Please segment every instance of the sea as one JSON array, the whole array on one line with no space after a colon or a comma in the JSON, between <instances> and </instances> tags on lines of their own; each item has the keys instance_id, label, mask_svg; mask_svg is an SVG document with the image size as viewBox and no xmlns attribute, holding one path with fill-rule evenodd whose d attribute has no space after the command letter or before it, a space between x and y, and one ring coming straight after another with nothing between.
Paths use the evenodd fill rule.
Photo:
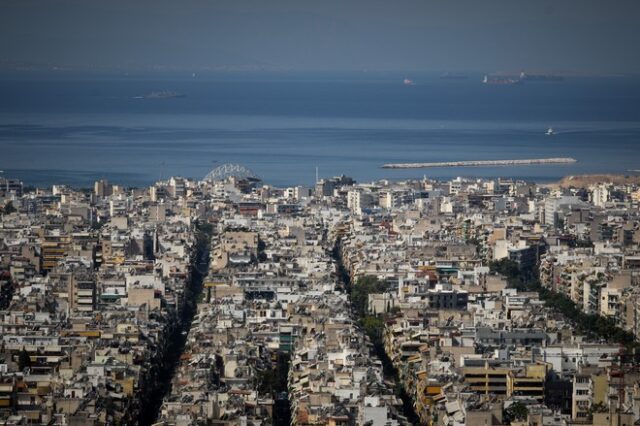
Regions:
<instances>
[{"instance_id":1,"label":"sea","mask_svg":"<svg viewBox=\"0 0 640 426\"><path fill-rule=\"evenodd\" d=\"M142 186L173 176L201 179L213 169L227 163L244 165L268 184L277 186L314 185L317 170L321 178L345 174L361 182L383 179L478 177L486 178L507 177L547 183L568 175L605 173L634 174L640 169L640 79L636 77L568 77L562 82L527 82L521 85L483 85L481 75L469 74L467 79L442 79L438 74L353 72L349 73L255 72L183 73L74 73L69 71L0 73L0 169L4 176L23 180L26 185L43 187L58 183L87 188L100 177L124 186ZM380 168L387 163L522 159L573 156L575 164L478 167L451 167L401 170ZM151 92L170 91L177 96L147 97ZM403 84L405 78L412 79L413 85ZM546 135L548 127L554 129L554 135Z\"/></svg>"}]
</instances>

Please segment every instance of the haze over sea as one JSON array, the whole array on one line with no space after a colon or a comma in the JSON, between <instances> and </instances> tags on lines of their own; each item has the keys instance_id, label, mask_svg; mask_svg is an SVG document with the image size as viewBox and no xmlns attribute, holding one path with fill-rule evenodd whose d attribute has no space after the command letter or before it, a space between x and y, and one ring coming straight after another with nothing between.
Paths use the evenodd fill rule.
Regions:
<instances>
[{"instance_id":1,"label":"haze over sea","mask_svg":"<svg viewBox=\"0 0 640 426\"><path fill-rule=\"evenodd\" d=\"M533 82L509 86L481 84L482 75L471 75L465 80L445 80L436 75L386 73L314 74L306 73L144 74L116 75L57 73L0 74L0 168L6 176L19 178L31 186L64 183L76 186L90 186L99 177L124 185L147 185L162 177L177 176L201 178L218 165L229 162L247 165L268 183L276 185L313 184L316 165L324 177L347 173L359 181L429 177L450 178L457 176L511 177L542 181L556 180L565 175L592 173L627 173L631 169L640 169L640 79L626 77L604 78L568 78L562 82ZM576 164L396 170L380 169L382 163L544 158L551 157L575 157ZM162 99L139 99L150 92L163 90L179 93L185 97ZM413 87L402 84L405 76L414 80ZM544 135L549 126L557 131L552 137Z\"/></svg>"}]
</instances>

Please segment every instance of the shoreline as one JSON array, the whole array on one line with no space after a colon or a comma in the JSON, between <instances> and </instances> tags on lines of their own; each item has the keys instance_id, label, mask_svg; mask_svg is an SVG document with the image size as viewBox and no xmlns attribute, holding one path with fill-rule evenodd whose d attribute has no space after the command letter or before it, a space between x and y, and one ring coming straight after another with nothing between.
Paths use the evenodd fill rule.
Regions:
<instances>
[{"instance_id":1,"label":"shoreline","mask_svg":"<svg viewBox=\"0 0 640 426\"><path fill-rule=\"evenodd\" d=\"M444 176L431 176L430 178L437 181L446 181L458 176L481 179L490 180L499 178L521 180L535 183L545 187L562 185L566 187L592 184L600 182L617 183L631 183L640 185L640 170L630 170L605 173L586 173L574 175L568 173L560 176L546 177L538 177L514 175L506 176L497 175L483 176L474 175L471 171L467 174ZM21 176L7 175L0 175L0 179L6 177L22 181L26 191L33 191L37 189L45 189L55 185L67 186L80 191L93 191L94 181L105 177L105 173L97 174L92 182L81 183L65 181L38 181L34 183ZM125 179L112 178L114 182L118 182L123 188L132 189L144 189L159 181L151 179L147 182L129 182ZM362 182L374 182L380 180L402 181L409 179L419 180L423 176L403 177L385 175L378 178L364 179L358 180ZM274 187L281 188L298 185L312 185L307 183L292 182L270 184ZM191 176L182 176L195 181L201 178ZM416 167L394 169L398 170L410 170L417 169ZM507 161L519 161L517 160L503 160ZM472 170L472 166L467 166ZM268 178L265 183L269 182Z\"/></svg>"}]
</instances>

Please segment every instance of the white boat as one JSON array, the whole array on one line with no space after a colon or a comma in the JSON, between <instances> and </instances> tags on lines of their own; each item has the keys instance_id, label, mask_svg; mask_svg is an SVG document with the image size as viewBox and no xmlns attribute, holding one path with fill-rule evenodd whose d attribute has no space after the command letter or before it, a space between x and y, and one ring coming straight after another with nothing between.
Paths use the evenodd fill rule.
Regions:
<instances>
[{"instance_id":1,"label":"white boat","mask_svg":"<svg viewBox=\"0 0 640 426\"><path fill-rule=\"evenodd\" d=\"M547 129L546 135L551 136L549 135L554 135L555 133L553 128L548 128L548 131Z\"/></svg>"},{"instance_id":2,"label":"white boat","mask_svg":"<svg viewBox=\"0 0 640 426\"><path fill-rule=\"evenodd\" d=\"M414 84L413 80L406 78L404 80L404 85L406 85L410 86L414 85Z\"/></svg>"}]
</instances>

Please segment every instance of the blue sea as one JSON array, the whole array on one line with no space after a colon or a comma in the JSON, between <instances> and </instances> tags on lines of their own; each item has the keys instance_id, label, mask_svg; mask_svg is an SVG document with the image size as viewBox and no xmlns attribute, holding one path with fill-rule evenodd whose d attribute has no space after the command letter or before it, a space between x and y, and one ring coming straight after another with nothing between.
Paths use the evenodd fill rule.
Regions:
<instances>
[{"instance_id":1,"label":"blue sea","mask_svg":"<svg viewBox=\"0 0 640 426\"><path fill-rule=\"evenodd\" d=\"M127 186L145 185L169 176L201 178L222 163L240 163L251 169L267 183L280 186L297 184L312 185L317 166L321 177L347 174L359 181L429 177L512 177L538 181L552 181L567 175L591 173L623 173L640 168L640 79L627 77L590 78L584 77L567 78L562 82L533 82L509 86L481 84L482 75L471 75L465 80L445 80L436 75L388 73L229 73L82 74L60 73L0 73L0 168L6 176L20 178L27 184L41 186L59 183L88 187L99 177ZM540 158L575 157L579 162L568 165L539 165L508 167L440 168L401 170L381 169L383 163ZM142 99L148 92L168 90L185 96L165 99ZM405 76L416 82L412 87L402 84ZM553 136L544 135L550 126L556 130Z\"/></svg>"}]
</instances>

